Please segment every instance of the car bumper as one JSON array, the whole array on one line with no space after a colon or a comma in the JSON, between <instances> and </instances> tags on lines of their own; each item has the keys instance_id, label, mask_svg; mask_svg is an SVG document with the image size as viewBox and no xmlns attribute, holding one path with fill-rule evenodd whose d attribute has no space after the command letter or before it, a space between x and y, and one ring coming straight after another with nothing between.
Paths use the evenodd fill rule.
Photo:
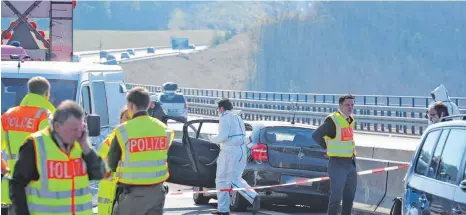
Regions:
<instances>
[{"instance_id":1,"label":"car bumper","mask_svg":"<svg viewBox=\"0 0 466 215\"><path fill-rule=\"evenodd\" d=\"M244 177L251 186L261 186L282 184L295 182L298 178L303 179L309 179L323 177L327 176L327 172L318 172L294 169L278 168L272 167L267 163L258 164L256 163L249 163L244 172ZM281 186L263 189L258 191L265 193L264 197L270 196L273 198L286 198L291 195L309 195L319 197L328 197L329 193L329 181L320 181L307 184L301 184Z\"/></svg>"}]
</instances>

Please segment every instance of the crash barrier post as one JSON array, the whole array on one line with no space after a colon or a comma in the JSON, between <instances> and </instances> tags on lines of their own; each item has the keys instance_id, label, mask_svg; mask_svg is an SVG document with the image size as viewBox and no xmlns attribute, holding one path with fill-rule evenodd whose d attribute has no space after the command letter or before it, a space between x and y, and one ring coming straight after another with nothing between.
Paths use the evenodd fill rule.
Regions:
<instances>
[{"instance_id":1,"label":"crash barrier post","mask_svg":"<svg viewBox=\"0 0 466 215\"><path fill-rule=\"evenodd\" d=\"M387 181L387 172L382 172L382 173L366 175L362 176L358 176L357 181L357 187L354 202L354 206L362 210L375 211L378 204L382 201L386 191ZM362 158L356 158L356 167L358 172L369 169L375 169L384 168L389 166L389 162Z\"/></svg>"}]
</instances>

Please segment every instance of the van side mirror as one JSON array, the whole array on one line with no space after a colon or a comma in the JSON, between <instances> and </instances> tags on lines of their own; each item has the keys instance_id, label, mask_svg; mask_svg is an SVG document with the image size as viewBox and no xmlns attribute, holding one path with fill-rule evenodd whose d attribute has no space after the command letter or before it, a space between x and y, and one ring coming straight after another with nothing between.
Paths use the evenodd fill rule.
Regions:
<instances>
[{"instance_id":1,"label":"van side mirror","mask_svg":"<svg viewBox=\"0 0 466 215\"><path fill-rule=\"evenodd\" d=\"M95 114L88 114L87 117L87 125L89 133L89 136L92 137L100 136L100 116Z\"/></svg>"},{"instance_id":2,"label":"van side mirror","mask_svg":"<svg viewBox=\"0 0 466 215\"><path fill-rule=\"evenodd\" d=\"M459 186L462 190L466 192L466 180L465 180L461 181L461 182Z\"/></svg>"}]
</instances>

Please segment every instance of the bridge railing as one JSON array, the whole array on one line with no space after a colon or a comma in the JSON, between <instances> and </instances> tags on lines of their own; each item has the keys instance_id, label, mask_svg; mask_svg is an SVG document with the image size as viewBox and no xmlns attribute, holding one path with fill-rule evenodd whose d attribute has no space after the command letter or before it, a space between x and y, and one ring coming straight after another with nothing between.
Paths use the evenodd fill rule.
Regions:
<instances>
[{"instance_id":1,"label":"bridge railing","mask_svg":"<svg viewBox=\"0 0 466 215\"><path fill-rule=\"evenodd\" d=\"M217 106L215 102L222 97L226 97L230 98L236 108L242 110L243 117L248 120L271 120L286 121L290 122L294 119L296 123L303 123L317 126L321 124L327 115L337 110L338 106L338 102L330 103L296 100L287 101L285 100L255 100L251 98L239 98L233 93L216 96L216 94L204 94L204 96L190 95L191 94L198 94L192 92L185 94L188 104L189 113L208 116L217 116ZM411 135L421 135L428 124L426 117L427 107L392 106L356 103L354 112L357 120L356 129L381 133L391 133ZM144 87L151 92L156 92L160 90L160 86L132 84L127 84L127 88L138 86ZM466 109L461 109L461 113L466 113Z\"/></svg>"},{"instance_id":2,"label":"bridge railing","mask_svg":"<svg viewBox=\"0 0 466 215\"><path fill-rule=\"evenodd\" d=\"M278 101L293 101L315 103L326 103L337 104L338 102L338 98L343 94L326 94L304 93L267 92L253 91L223 90L219 89L180 88L185 95L200 96L205 96L223 98L221 97L244 99ZM356 104L380 106L418 107L428 107L433 100L429 97L415 96L376 95L363 95L353 94ZM451 97L451 100L461 108L466 109L466 97Z\"/></svg>"},{"instance_id":3,"label":"bridge railing","mask_svg":"<svg viewBox=\"0 0 466 215\"><path fill-rule=\"evenodd\" d=\"M242 110L243 117L247 120L262 120L285 121L290 122L294 119L296 123L303 123L317 126L321 124L325 118L329 113L334 112L338 108L336 104L317 104L299 103L268 101L264 102L260 101L236 99L231 99L236 109ZM407 117L407 111L415 111L409 113L425 113L425 108L408 108L404 107L391 110L383 109L392 107L372 106L365 106L359 105L355 107L355 116L357 120L356 127L357 130L369 131L385 133L394 133L412 135L421 135L423 131L427 126L427 119L420 117ZM185 96L188 101L189 112L193 114L211 116L217 116L217 106L215 102L218 98L201 97Z\"/></svg>"}]
</instances>

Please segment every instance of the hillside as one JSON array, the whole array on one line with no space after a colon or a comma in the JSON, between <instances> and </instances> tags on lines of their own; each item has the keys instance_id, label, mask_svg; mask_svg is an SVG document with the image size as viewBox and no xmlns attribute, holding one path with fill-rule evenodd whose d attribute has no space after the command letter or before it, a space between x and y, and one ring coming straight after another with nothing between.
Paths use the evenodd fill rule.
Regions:
<instances>
[{"instance_id":1,"label":"hillside","mask_svg":"<svg viewBox=\"0 0 466 215\"><path fill-rule=\"evenodd\" d=\"M206 88L229 89L244 90L248 79L248 52L250 46L247 34L242 34L234 37L226 43L198 53L175 57L160 58L149 60L131 62L126 64L121 65L125 71L126 81L130 83L135 83L155 85L160 85L168 81L173 81L184 87Z\"/></svg>"},{"instance_id":2,"label":"hillside","mask_svg":"<svg viewBox=\"0 0 466 215\"><path fill-rule=\"evenodd\" d=\"M235 1L231 2L225 1L143 1L136 0L128 1L114 1L110 0L102 1L82 1L78 0L77 5L74 11L74 29L79 30L111 30L134 31L175 30L202 30L211 29L230 30L234 29L243 31L251 26L257 21L268 15L274 14L284 8L297 8L303 3L297 2L247 2ZM47 20L38 20L39 28L47 30L49 25ZM8 26L11 19L2 19L2 26Z\"/></svg>"},{"instance_id":3,"label":"hillside","mask_svg":"<svg viewBox=\"0 0 466 215\"><path fill-rule=\"evenodd\" d=\"M248 2L111 2L86 2L78 3L75 28L80 29L111 29L107 31L75 31L75 51L98 49L101 35L104 49L149 46L168 45L170 35L189 37L192 43L210 43L214 32L209 29L248 29L248 33L242 33L226 43L203 52L183 57L175 57L135 62L123 65L129 82L160 84L166 81L176 81L186 87L262 90L267 91L372 94L413 95L427 96L432 89L443 82L453 96L466 96L466 19L466 2ZM104 17L99 23L91 21L100 16ZM158 29L185 29L179 30L162 31ZM208 30L185 30L191 28ZM128 31L139 29L145 31Z\"/></svg>"},{"instance_id":4,"label":"hillside","mask_svg":"<svg viewBox=\"0 0 466 215\"><path fill-rule=\"evenodd\" d=\"M258 29L258 51L254 58L256 71L253 75L254 84L248 86L250 90L335 93L413 95L429 95L429 92L441 83L445 84L452 96L466 96L466 24L466 2L323 2L314 4L312 13L307 15L295 14L279 21L272 21Z\"/></svg>"},{"instance_id":5,"label":"hillside","mask_svg":"<svg viewBox=\"0 0 466 215\"><path fill-rule=\"evenodd\" d=\"M154 46L171 46L170 36L183 37L189 37L190 43L197 44L210 44L214 35L215 31L209 30L191 30L181 31L177 30L169 31L106 31L84 30L76 30L74 33L74 51L78 51L99 50L100 43L102 40L102 49L117 49L130 48Z\"/></svg>"},{"instance_id":6,"label":"hillside","mask_svg":"<svg viewBox=\"0 0 466 215\"><path fill-rule=\"evenodd\" d=\"M169 58L146 61L125 65L130 81L152 84L159 84L169 80L176 80L185 86L209 88L240 89L267 91L333 93L413 95L428 96L429 92L441 83L445 84L452 96L466 96L466 87L463 83L466 77L466 18L463 14L466 7L465 2L325 2L312 4L312 9L305 14L292 12L280 14L248 34L239 36L217 48L189 56L189 60L181 58ZM146 79L143 71L168 71L160 77L153 75ZM243 48L239 44L248 44L247 48Z\"/></svg>"}]
</instances>

